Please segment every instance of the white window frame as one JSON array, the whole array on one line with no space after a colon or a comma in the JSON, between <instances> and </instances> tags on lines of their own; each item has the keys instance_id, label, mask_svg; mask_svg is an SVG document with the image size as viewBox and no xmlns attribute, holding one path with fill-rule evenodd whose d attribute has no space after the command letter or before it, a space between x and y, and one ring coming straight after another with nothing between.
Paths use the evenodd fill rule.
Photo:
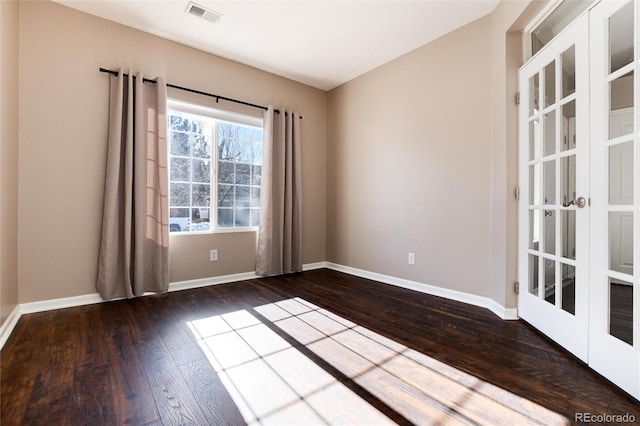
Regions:
<instances>
[{"instance_id":1,"label":"white window frame","mask_svg":"<svg viewBox=\"0 0 640 426\"><path fill-rule=\"evenodd\" d=\"M197 104L174 99L168 99L167 104L167 111L171 110L191 114L207 117L216 120L212 137L211 156L211 182L210 187L211 193L210 197L211 201L209 207L210 223L211 225L209 231L188 231L172 232L171 235L186 235L220 233L255 232L260 228L258 226L238 227L218 227L218 137L217 132L218 128L217 121L226 121L238 124L256 127L263 128L263 121L262 117L252 116L224 110L217 109ZM166 131L170 132L169 127ZM167 149L170 150L169 144Z\"/></svg>"}]
</instances>

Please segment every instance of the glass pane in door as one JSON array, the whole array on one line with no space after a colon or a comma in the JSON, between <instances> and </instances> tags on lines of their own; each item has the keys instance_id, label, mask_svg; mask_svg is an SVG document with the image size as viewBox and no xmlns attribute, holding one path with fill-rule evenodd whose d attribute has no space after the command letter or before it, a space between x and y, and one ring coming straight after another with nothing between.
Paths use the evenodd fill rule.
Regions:
<instances>
[{"instance_id":1,"label":"glass pane in door","mask_svg":"<svg viewBox=\"0 0 640 426\"><path fill-rule=\"evenodd\" d=\"M555 111L552 111L544 115L543 121L544 125L544 155L546 156L551 155L555 153L556 141L556 126Z\"/></svg>"},{"instance_id":2,"label":"glass pane in door","mask_svg":"<svg viewBox=\"0 0 640 426\"><path fill-rule=\"evenodd\" d=\"M555 61L553 61L545 67L544 71L544 75L545 97L544 96L545 103L545 107L552 105L556 102L555 71Z\"/></svg>"},{"instance_id":3,"label":"glass pane in door","mask_svg":"<svg viewBox=\"0 0 640 426\"><path fill-rule=\"evenodd\" d=\"M609 108L610 112L609 117L609 138L612 139L633 133L633 119L629 120L627 115L632 114L634 105L634 73L632 71L614 80L609 83L609 99L610 103Z\"/></svg>"},{"instance_id":4,"label":"glass pane in door","mask_svg":"<svg viewBox=\"0 0 640 426\"><path fill-rule=\"evenodd\" d=\"M618 272L633 276L634 268L634 251L633 247L634 225L634 217L633 212L609 212L609 224L608 228L609 242L609 269Z\"/></svg>"},{"instance_id":5,"label":"glass pane in door","mask_svg":"<svg viewBox=\"0 0 640 426\"><path fill-rule=\"evenodd\" d=\"M575 92L575 45L572 45L570 48L563 52L561 56L562 76L562 96L563 98L568 96Z\"/></svg>"},{"instance_id":6,"label":"glass pane in door","mask_svg":"<svg viewBox=\"0 0 640 426\"><path fill-rule=\"evenodd\" d=\"M561 231L562 251L561 255L565 258L575 260L576 258L576 210L560 210L561 220Z\"/></svg>"},{"instance_id":7,"label":"glass pane in door","mask_svg":"<svg viewBox=\"0 0 640 426\"><path fill-rule=\"evenodd\" d=\"M528 255L528 266L529 264L528 273L528 292L533 295L538 296L539 264L539 257L534 255Z\"/></svg>"},{"instance_id":8,"label":"glass pane in door","mask_svg":"<svg viewBox=\"0 0 640 426\"><path fill-rule=\"evenodd\" d=\"M609 72L612 73L633 61L634 57L634 44L633 40L634 28L634 2L632 0L620 9L609 18Z\"/></svg>"},{"instance_id":9,"label":"glass pane in door","mask_svg":"<svg viewBox=\"0 0 640 426\"><path fill-rule=\"evenodd\" d=\"M633 336L634 332L633 317L633 284L622 280L618 280L609 278L609 333L615 337L630 345L633 345Z\"/></svg>"},{"instance_id":10,"label":"glass pane in door","mask_svg":"<svg viewBox=\"0 0 640 426\"><path fill-rule=\"evenodd\" d=\"M544 300L553 305L555 305L556 301L555 270L555 261L548 259L544 259L545 271L545 279Z\"/></svg>"},{"instance_id":11,"label":"glass pane in door","mask_svg":"<svg viewBox=\"0 0 640 426\"><path fill-rule=\"evenodd\" d=\"M634 203L634 180L633 176L634 160L634 148L633 141L622 143L610 146L608 150L609 156L609 204L614 205L630 205Z\"/></svg>"},{"instance_id":12,"label":"glass pane in door","mask_svg":"<svg viewBox=\"0 0 640 426\"><path fill-rule=\"evenodd\" d=\"M562 272L562 301L561 305L563 310L575 316L575 267L571 265L565 264L561 264Z\"/></svg>"},{"instance_id":13,"label":"glass pane in door","mask_svg":"<svg viewBox=\"0 0 640 426\"><path fill-rule=\"evenodd\" d=\"M538 112L539 108L539 73L535 73L529 80L529 116L531 116Z\"/></svg>"},{"instance_id":14,"label":"glass pane in door","mask_svg":"<svg viewBox=\"0 0 640 426\"><path fill-rule=\"evenodd\" d=\"M540 171L541 164L534 164L529 167L529 204L534 205L541 205L541 198L540 180L541 176Z\"/></svg>"},{"instance_id":15,"label":"glass pane in door","mask_svg":"<svg viewBox=\"0 0 640 426\"><path fill-rule=\"evenodd\" d=\"M560 196L561 203L566 204L575 199L576 197L576 158L575 154L570 156L561 158L560 162L561 198Z\"/></svg>"},{"instance_id":16,"label":"glass pane in door","mask_svg":"<svg viewBox=\"0 0 640 426\"><path fill-rule=\"evenodd\" d=\"M555 160L543 162L543 166L544 194L544 204L555 204L556 181L555 166Z\"/></svg>"},{"instance_id":17,"label":"glass pane in door","mask_svg":"<svg viewBox=\"0 0 640 426\"><path fill-rule=\"evenodd\" d=\"M541 156L541 150L540 146L541 142L541 138L539 136L540 128L540 124L537 118L529 123L529 159L532 160L539 159Z\"/></svg>"},{"instance_id":18,"label":"glass pane in door","mask_svg":"<svg viewBox=\"0 0 640 426\"><path fill-rule=\"evenodd\" d=\"M576 101L572 101L567 103L562 106L563 139L561 149L563 151L570 150L576 148Z\"/></svg>"}]
</instances>

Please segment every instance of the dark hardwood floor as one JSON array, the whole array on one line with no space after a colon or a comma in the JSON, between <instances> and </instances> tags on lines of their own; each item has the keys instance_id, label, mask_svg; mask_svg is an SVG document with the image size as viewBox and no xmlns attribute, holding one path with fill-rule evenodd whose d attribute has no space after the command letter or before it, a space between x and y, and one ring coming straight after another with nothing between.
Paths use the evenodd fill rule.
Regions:
<instances>
[{"instance_id":1,"label":"dark hardwood floor","mask_svg":"<svg viewBox=\"0 0 640 426\"><path fill-rule=\"evenodd\" d=\"M323 423L478 424L573 423L576 413L632 415L640 422L640 404L521 321L503 321L487 310L323 269L284 277L262 279L40 313L23 315L1 353L0 413L2 425L104 425L127 424L138 425L284 423L304 424Z\"/></svg>"}]
</instances>

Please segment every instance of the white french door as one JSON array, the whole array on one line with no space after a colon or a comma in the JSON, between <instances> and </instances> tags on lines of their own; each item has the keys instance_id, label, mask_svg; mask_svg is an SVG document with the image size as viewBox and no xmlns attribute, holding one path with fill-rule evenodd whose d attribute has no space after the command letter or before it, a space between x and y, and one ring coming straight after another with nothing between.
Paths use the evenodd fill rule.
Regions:
<instances>
[{"instance_id":1,"label":"white french door","mask_svg":"<svg viewBox=\"0 0 640 426\"><path fill-rule=\"evenodd\" d=\"M638 21L638 1L603 1L590 12L591 34L591 153L592 205L591 236L599 244L592 244L591 257L589 308L589 365L640 400L640 298L639 273L634 266L638 261L640 238L640 195L639 174L640 156L639 101L640 93L638 81L640 71Z\"/></svg>"},{"instance_id":2,"label":"white french door","mask_svg":"<svg viewBox=\"0 0 640 426\"><path fill-rule=\"evenodd\" d=\"M636 398L640 399L640 274L635 266L640 255L640 91L639 1L606 0L600 2L569 26L520 69L519 156L521 198L519 204L519 278L521 287L518 299L520 316Z\"/></svg>"},{"instance_id":3,"label":"white french door","mask_svg":"<svg viewBox=\"0 0 640 426\"><path fill-rule=\"evenodd\" d=\"M519 158L520 187L519 220L519 315L524 319L583 360L588 358L589 205L589 145L588 126L589 98L588 59L588 18L585 14L553 40L520 70L520 86L521 102L519 112L520 135Z\"/></svg>"}]
</instances>

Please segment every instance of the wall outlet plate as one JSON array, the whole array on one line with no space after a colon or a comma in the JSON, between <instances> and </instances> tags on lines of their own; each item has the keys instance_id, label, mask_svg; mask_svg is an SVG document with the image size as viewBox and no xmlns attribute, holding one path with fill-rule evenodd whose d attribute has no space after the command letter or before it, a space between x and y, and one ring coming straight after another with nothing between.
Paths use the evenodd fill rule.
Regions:
<instances>
[{"instance_id":1,"label":"wall outlet plate","mask_svg":"<svg viewBox=\"0 0 640 426\"><path fill-rule=\"evenodd\" d=\"M213 249L215 250L210 250L210 261L217 261L218 259L218 253L217 249Z\"/></svg>"},{"instance_id":2,"label":"wall outlet plate","mask_svg":"<svg viewBox=\"0 0 640 426\"><path fill-rule=\"evenodd\" d=\"M411 265L415 264L415 254L413 253L408 253L408 264L412 264Z\"/></svg>"}]
</instances>

